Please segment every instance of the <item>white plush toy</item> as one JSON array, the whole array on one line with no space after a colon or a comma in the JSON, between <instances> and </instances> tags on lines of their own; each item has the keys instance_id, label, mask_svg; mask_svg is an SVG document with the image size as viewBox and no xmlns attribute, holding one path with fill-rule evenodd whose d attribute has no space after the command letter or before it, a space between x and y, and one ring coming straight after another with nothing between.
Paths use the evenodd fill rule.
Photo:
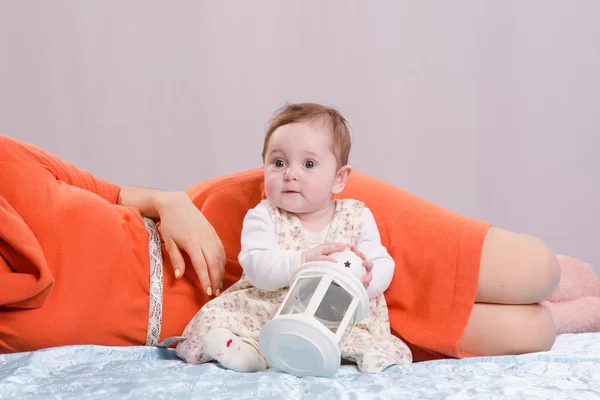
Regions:
<instances>
[{"instance_id":1,"label":"white plush toy","mask_svg":"<svg viewBox=\"0 0 600 400\"><path fill-rule=\"evenodd\" d=\"M366 274L366 269L362 264L363 260L347 247L343 252L333 253L329 256L337 261L337 265L341 268L347 269L356 276L359 280L363 278Z\"/></svg>"}]
</instances>

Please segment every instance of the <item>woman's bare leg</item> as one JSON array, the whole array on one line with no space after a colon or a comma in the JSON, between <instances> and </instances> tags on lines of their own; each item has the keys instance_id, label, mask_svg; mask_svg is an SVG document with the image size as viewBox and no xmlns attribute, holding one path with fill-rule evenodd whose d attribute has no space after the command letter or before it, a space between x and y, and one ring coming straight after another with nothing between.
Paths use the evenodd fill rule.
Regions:
<instances>
[{"instance_id":1,"label":"woman's bare leg","mask_svg":"<svg viewBox=\"0 0 600 400\"><path fill-rule=\"evenodd\" d=\"M496 228L490 228L484 242L482 253L478 287L475 301L483 303L510 304L531 304L540 302L550 296L556 288L560 279L560 267L555 254L545 243L535 237L511 232Z\"/></svg>"},{"instance_id":2,"label":"woman's bare leg","mask_svg":"<svg viewBox=\"0 0 600 400\"><path fill-rule=\"evenodd\" d=\"M510 305L475 303L469 322L458 345L459 350L476 356L514 355L549 350L555 341L556 329L552 318L545 308L538 304L524 305Z\"/></svg>"},{"instance_id":3,"label":"woman's bare leg","mask_svg":"<svg viewBox=\"0 0 600 400\"><path fill-rule=\"evenodd\" d=\"M553 345L556 335L556 329L551 316L542 306L536 304L550 296L557 286L560 279L560 268L555 255L547 245L537 238L492 227L487 235L483 246L478 287L474 308L459 344L459 350L470 354L482 356L487 355L517 354L548 350Z\"/></svg>"}]
</instances>

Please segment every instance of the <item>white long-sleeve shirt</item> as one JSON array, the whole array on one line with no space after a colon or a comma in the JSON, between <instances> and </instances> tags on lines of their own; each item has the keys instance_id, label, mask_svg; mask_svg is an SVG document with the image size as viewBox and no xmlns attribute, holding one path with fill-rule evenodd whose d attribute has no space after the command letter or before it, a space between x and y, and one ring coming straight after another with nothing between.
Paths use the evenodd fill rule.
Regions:
<instances>
[{"instance_id":1,"label":"white long-sleeve shirt","mask_svg":"<svg viewBox=\"0 0 600 400\"><path fill-rule=\"evenodd\" d=\"M277 239L274 222L268 210L264 201L249 211L244 218L241 239L241 250L238 259L250 283L263 290L272 291L291 285L293 275L301 264L301 256L303 251L287 250L280 249ZM367 289L367 294L372 298L379 296L389 287L393 276L395 264L392 258L382 244L375 220L370 210L365 207L363 215L364 223L362 235L356 247L365 254L366 259L373 262L372 279ZM320 232L316 233L303 229L302 233L309 248L313 248L325 241L329 225Z\"/></svg>"}]
</instances>

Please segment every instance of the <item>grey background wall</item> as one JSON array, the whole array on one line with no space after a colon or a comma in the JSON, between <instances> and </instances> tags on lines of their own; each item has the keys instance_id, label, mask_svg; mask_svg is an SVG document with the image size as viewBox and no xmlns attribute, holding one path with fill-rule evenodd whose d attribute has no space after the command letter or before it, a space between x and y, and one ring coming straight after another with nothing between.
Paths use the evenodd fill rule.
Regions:
<instances>
[{"instance_id":1,"label":"grey background wall","mask_svg":"<svg viewBox=\"0 0 600 400\"><path fill-rule=\"evenodd\" d=\"M0 0L0 133L40 145L80 167L119 184L182 189L207 178L258 166L263 135L269 118L284 102L313 101L336 106L352 124L355 139L351 162L355 168L392 183L455 211L491 222L500 227L541 236L559 253L574 255L590 262L600 273L600 163L598 155L600 123L600 1L462 1L456 2L368 1L77 1L57 0L50 2Z\"/></svg>"}]
</instances>

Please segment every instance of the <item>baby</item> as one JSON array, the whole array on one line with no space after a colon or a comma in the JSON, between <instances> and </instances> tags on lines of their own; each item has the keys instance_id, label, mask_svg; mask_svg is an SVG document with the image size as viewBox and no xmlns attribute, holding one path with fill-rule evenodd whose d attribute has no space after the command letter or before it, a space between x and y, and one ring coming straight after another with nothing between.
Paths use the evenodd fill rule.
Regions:
<instances>
[{"instance_id":1,"label":"baby","mask_svg":"<svg viewBox=\"0 0 600 400\"><path fill-rule=\"evenodd\" d=\"M350 199L332 200L332 196L341 193L352 170L348 162L351 140L346 120L334 109L311 103L287 105L276 114L266 134L263 150L265 199L249 211L244 219L239 260L244 272L239 281L203 307L186 328L183 335L187 339L177 345L177 354L191 364L215 360L227 368L242 372L259 371L269 367L259 350L258 339L261 328L275 315L291 284L294 273L304 263L314 261L334 261L329 255L349 248L362 258L366 273L362 280L370 299L368 315L356 325L342 348L342 358L356 363L361 372L376 373L393 364L406 364L412 362L412 356L406 344L390 333L386 302L383 294L391 282L395 265L393 260L381 242L375 220L371 212L362 202Z\"/></svg>"}]
</instances>

